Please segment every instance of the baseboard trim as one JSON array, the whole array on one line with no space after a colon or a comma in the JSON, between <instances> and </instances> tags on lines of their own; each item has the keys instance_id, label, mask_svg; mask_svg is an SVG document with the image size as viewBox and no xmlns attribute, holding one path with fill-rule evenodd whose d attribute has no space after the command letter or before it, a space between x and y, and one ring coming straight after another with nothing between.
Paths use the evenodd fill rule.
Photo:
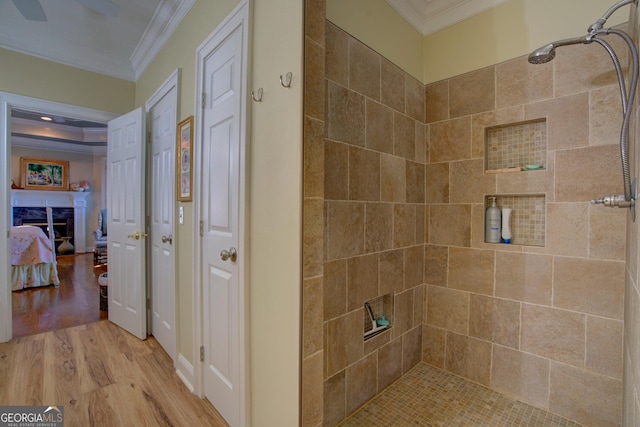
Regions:
<instances>
[{"instance_id":1,"label":"baseboard trim","mask_svg":"<svg viewBox=\"0 0 640 427\"><path fill-rule=\"evenodd\" d=\"M194 393L194 369L192 364L180 353L175 363L176 372L178 376L188 388L190 392Z\"/></svg>"}]
</instances>

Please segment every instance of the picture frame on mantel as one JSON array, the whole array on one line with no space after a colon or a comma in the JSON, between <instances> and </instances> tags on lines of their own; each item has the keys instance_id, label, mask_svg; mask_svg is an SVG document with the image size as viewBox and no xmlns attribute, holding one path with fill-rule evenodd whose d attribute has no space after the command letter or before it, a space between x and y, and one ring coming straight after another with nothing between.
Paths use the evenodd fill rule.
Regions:
<instances>
[{"instance_id":1,"label":"picture frame on mantel","mask_svg":"<svg viewBox=\"0 0 640 427\"><path fill-rule=\"evenodd\" d=\"M51 160L20 157L21 186L27 190L69 191L69 162L64 160Z\"/></svg>"},{"instance_id":2,"label":"picture frame on mantel","mask_svg":"<svg viewBox=\"0 0 640 427\"><path fill-rule=\"evenodd\" d=\"M193 142L193 128L194 116L192 115L177 124L177 148L176 152L177 164L176 178L177 184L177 200L180 201L192 202L192 180Z\"/></svg>"}]
</instances>

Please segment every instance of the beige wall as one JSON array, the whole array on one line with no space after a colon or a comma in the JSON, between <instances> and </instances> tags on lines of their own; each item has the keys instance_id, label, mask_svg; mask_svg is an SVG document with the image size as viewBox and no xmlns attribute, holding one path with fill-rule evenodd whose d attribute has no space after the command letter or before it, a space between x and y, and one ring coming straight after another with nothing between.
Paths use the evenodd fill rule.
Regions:
<instances>
[{"instance_id":1,"label":"beige wall","mask_svg":"<svg viewBox=\"0 0 640 427\"><path fill-rule=\"evenodd\" d=\"M0 64L4 64L0 78L0 91L38 98L84 107L115 113L125 113L133 109L135 83L60 64L0 48Z\"/></svg>"}]
</instances>

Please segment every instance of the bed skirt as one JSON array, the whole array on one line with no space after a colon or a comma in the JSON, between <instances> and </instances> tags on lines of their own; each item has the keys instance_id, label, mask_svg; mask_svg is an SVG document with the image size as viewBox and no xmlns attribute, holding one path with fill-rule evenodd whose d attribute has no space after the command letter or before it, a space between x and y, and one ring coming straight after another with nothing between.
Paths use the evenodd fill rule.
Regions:
<instances>
[{"instance_id":1,"label":"bed skirt","mask_svg":"<svg viewBox=\"0 0 640 427\"><path fill-rule=\"evenodd\" d=\"M58 277L57 270L55 263L51 262L47 263L41 263L33 265L12 265L12 291L35 287L47 286L52 284L57 287L59 286L60 282Z\"/></svg>"}]
</instances>

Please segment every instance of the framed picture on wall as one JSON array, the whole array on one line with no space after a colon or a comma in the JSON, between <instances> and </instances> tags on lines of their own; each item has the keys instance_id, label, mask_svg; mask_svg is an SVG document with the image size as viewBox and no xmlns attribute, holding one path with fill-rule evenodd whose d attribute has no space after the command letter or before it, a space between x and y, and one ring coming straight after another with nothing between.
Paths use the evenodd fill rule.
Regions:
<instances>
[{"instance_id":1,"label":"framed picture on wall","mask_svg":"<svg viewBox=\"0 0 640 427\"><path fill-rule=\"evenodd\" d=\"M192 201L192 170L193 148L193 124L194 118L191 116L180 122L177 127L177 148L176 152L177 164L176 178L177 182L177 199L180 201Z\"/></svg>"},{"instance_id":2,"label":"framed picture on wall","mask_svg":"<svg viewBox=\"0 0 640 427\"><path fill-rule=\"evenodd\" d=\"M21 184L24 189L31 190L41 190L68 191L69 162L62 160L52 160L29 158L21 157L20 162Z\"/></svg>"}]
</instances>

